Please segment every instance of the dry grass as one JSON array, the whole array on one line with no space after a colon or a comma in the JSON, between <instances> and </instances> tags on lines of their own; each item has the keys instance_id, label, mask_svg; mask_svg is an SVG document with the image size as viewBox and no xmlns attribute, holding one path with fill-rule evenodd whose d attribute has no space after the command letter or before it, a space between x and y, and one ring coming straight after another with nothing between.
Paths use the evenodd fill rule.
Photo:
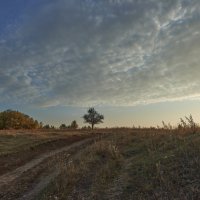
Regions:
<instances>
[{"instance_id":1,"label":"dry grass","mask_svg":"<svg viewBox=\"0 0 200 200\"><path fill-rule=\"evenodd\" d=\"M82 136L87 136L91 134L89 132L75 131L69 130L71 131L53 130L0 130L0 156L8 154L15 153L21 151L26 151L30 149L30 148L34 148L39 145L40 145L54 141L63 139L67 139L73 136L81 137Z\"/></svg>"},{"instance_id":2,"label":"dry grass","mask_svg":"<svg viewBox=\"0 0 200 200\"><path fill-rule=\"evenodd\" d=\"M45 152L73 142L92 135L100 135L98 140L91 144L83 146L72 154L65 156L61 156L56 160L56 164L59 163L59 171L61 172L55 180L36 198L42 200L56 200L75 199L79 200L86 199L97 199L101 200L105 199L114 200L121 199L125 200L132 199L164 199L169 200L174 199L193 200L200 199L200 132L199 127L195 127L195 131L189 127L174 129L130 129L124 128L97 130L93 132L73 131L67 132L63 131L27 132L16 131L0 132L0 150L1 154L0 159L1 167L0 165L1 172L6 169L12 168L22 164L35 156Z\"/></svg>"},{"instance_id":3,"label":"dry grass","mask_svg":"<svg viewBox=\"0 0 200 200\"><path fill-rule=\"evenodd\" d=\"M154 130L146 129L140 130L122 129L116 129L114 133L84 149L80 150L78 154L70 160L62 160L60 165L62 172L38 198L45 200L58 199L62 200L67 199L124 199L182 199L193 200L200 199L200 136L198 130L194 133L190 133L167 130Z\"/></svg>"},{"instance_id":4,"label":"dry grass","mask_svg":"<svg viewBox=\"0 0 200 200\"><path fill-rule=\"evenodd\" d=\"M199 133L190 135L186 134L185 135L176 133L168 134L153 134L134 135L132 145L128 146L124 152L124 156L129 160L129 167L122 173L128 173L130 178L127 182L122 195L123 199L195 199L199 199L200 195L200 176L199 172L200 168L200 161L199 157L200 149L200 137Z\"/></svg>"},{"instance_id":5,"label":"dry grass","mask_svg":"<svg viewBox=\"0 0 200 200\"><path fill-rule=\"evenodd\" d=\"M39 130L33 131L17 130L19 131L13 130L9 130L5 131L0 131L0 175L14 169L24 164L30 160L41 154L58 148L74 142L91 136L91 133L84 133L77 131L45 131L43 132Z\"/></svg>"},{"instance_id":6,"label":"dry grass","mask_svg":"<svg viewBox=\"0 0 200 200\"><path fill-rule=\"evenodd\" d=\"M58 198L59 199L95 199L99 196L100 190L102 193L104 189L108 184L116 175L116 171L120 165L119 164L121 161L121 156L116 145L113 141L100 140L81 151L72 159L66 162L62 160L60 164L61 174L55 179L51 185L40 197L42 199L49 199L49 200Z\"/></svg>"}]
</instances>

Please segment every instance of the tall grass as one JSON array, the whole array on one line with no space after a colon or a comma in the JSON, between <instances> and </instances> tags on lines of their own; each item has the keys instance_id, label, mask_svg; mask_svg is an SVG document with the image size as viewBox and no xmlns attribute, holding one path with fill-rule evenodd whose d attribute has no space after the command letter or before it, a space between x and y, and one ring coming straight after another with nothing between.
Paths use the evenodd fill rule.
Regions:
<instances>
[{"instance_id":1,"label":"tall grass","mask_svg":"<svg viewBox=\"0 0 200 200\"><path fill-rule=\"evenodd\" d=\"M183 130L181 129L166 130L162 129L116 129L107 137L95 142L84 149L81 149L77 155L68 160L61 160L60 165L61 173L44 192L40 195L40 199L64 199L97 199L101 200L106 199L112 200L121 199L125 200L132 199L164 199L168 200L175 199L187 200L194 199L200 199L200 135L198 126L195 126L195 132L190 130L194 128L190 126Z\"/></svg>"},{"instance_id":2,"label":"tall grass","mask_svg":"<svg viewBox=\"0 0 200 200\"><path fill-rule=\"evenodd\" d=\"M104 188L107 183L114 178L115 171L118 169L121 157L117 145L112 141L107 141L102 139L102 140L96 142L85 149L81 151L75 156L71 159L65 160L61 160L59 166L61 171L59 176L53 181L51 185L40 197L42 199L47 199L52 200L56 198L61 199L93 199L100 189Z\"/></svg>"}]
</instances>

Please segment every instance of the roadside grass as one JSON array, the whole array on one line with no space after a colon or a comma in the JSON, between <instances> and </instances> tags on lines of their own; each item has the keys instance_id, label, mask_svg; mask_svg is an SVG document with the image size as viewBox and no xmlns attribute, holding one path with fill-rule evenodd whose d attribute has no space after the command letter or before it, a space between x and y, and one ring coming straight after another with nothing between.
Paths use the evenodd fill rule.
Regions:
<instances>
[{"instance_id":1,"label":"roadside grass","mask_svg":"<svg viewBox=\"0 0 200 200\"><path fill-rule=\"evenodd\" d=\"M41 193L37 199L44 200L50 200L57 199L61 200L68 199L124 199L165 199L169 200L174 199L200 199L200 136L199 132L189 134L176 131L150 130L132 130L118 130L106 137L96 142L85 149L81 149L79 153L70 160L60 160L60 166L61 172L59 176Z\"/></svg>"},{"instance_id":2,"label":"roadside grass","mask_svg":"<svg viewBox=\"0 0 200 200\"><path fill-rule=\"evenodd\" d=\"M25 150L33 148L38 145L60 139L65 139L71 136L80 136L89 135L78 131L61 131L57 130L53 131L37 131L39 130L31 131L23 131L25 130L20 131L10 130L11 131L5 130L6 131L1 130L0 133L0 156L3 155Z\"/></svg>"},{"instance_id":3,"label":"roadside grass","mask_svg":"<svg viewBox=\"0 0 200 200\"><path fill-rule=\"evenodd\" d=\"M37 199L53 200L54 199L96 199L103 195L104 190L109 186L109 184L117 174L117 172L120 167L121 160L121 156L114 141L107 141L102 139L99 141L97 141L93 144L79 152L76 156L66 162L63 160L60 161L60 166L61 172L59 176L41 193Z\"/></svg>"},{"instance_id":4,"label":"roadside grass","mask_svg":"<svg viewBox=\"0 0 200 200\"><path fill-rule=\"evenodd\" d=\"M3 185L0 189L0 199L4 200L11 199L33 199L33 197L38 193L38 189L40 191L41 187L45 187L48 182L56 176L58 172L57 168L59 163L60 163L60 160L65 160L69 159L69 157L74 155L79 149L80 148L84 148L84 146L89 144L93 141L89 139L89 140L79 142L79 145L75 144L72 148L73 143L68 149L68 150L57 153L55 155L51 154L51 156L46 158L41 162L39 164L32 168L26 169L23 173L23 175L18 177L8 184Z\"/></svg>"},{"instance_id":5,"label":"roadside grass","mask_svg":"<svg viewBox=\"0 0 200 200\"><path fill-rule=\"evenodd\" d=\"M40 144L47 140L47 139L36 136L25 135L19 134L21 135L8 135L2 134L4 135L0 135L0 156L3 155L13 153L30 147L31 146Z\"/></svg>"},{"instance_id":6,"label":"roadside grass","mask_svg":"<svg viewBox=\"0 0 200 200\"><path fill-rule=\"evenodd\" d=\"M16 168L22 165L28 161L34 158L38 155L58 148L72 143L91 136L90 133L84 133L77 131L60 131L54 130L56 131L0 131L0 175Z\"/></svg>"},{"instance_id":7,"label":"roadside grass","mask_svg":"<svg viewBox=\"0 0 200 200\"><path fill-rule=\"evenodd\" d=\"M123 152L124 157L129 160L129 166L123 173L128 173L130 178L127 180L120 199L195 199L199 199L200 197L200 134L198 133L190 135L186 134L184 135L176 133L176 134L161 134L144 134L145 138L143 142L138 142L138 135L135 139L135 141L126 146Z\"/></svg>"}]
</instances>

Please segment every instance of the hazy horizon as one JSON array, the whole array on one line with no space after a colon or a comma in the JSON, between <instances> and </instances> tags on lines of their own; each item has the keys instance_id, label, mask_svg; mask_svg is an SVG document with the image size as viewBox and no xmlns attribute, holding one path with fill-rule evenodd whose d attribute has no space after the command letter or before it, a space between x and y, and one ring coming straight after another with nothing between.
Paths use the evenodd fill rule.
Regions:
<instances>
[{"instance_id":1,"label":"hazy horizon","mask_svg":"<svg viewBox=\"0 0 200 200\"><path fill-rule=\"evenodd\" d=\"M152 0L59 0L55 1L45 0L28 0L10 1L2 0L0 6L0 110L12 109L21 111L47 124L58 126L62 123L69 124L76 119L80 126L84 125L81 116L86 112L88 107L93 107L105 116L105 122L98 127L133 126L154 126L161 125L162 120L175 126L180 118L192 114L196 123L200 122L200 59L199 55L200 49L200 2L196 0L170 0L166 1Z\"/></svg>"}]
</instances>

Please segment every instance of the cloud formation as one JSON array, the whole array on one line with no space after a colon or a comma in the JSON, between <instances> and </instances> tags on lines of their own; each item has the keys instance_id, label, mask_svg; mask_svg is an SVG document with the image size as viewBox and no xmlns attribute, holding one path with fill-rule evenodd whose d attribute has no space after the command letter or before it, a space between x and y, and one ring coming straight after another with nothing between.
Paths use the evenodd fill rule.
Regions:
<instances>
[{"instance_id":1,"label":"cloud formation","mask_svg":"<svg viewBox=\"0 0 200 200\"><path fill-rule=\"evenodd\" d=\"M43 0L31 8L24 11L14 23L9 25L0 38L0 85L1 103L32 104L43 106L68 105L82 106L101 105L131 105L164 101L171 101L192 98L200 98L200 59L199 55L200 49L200 2L196 0L170 0L166 1L152 0L103 0L99 1L91 0L63 0L51 1Z\"/></svg>"}]
</instances>

